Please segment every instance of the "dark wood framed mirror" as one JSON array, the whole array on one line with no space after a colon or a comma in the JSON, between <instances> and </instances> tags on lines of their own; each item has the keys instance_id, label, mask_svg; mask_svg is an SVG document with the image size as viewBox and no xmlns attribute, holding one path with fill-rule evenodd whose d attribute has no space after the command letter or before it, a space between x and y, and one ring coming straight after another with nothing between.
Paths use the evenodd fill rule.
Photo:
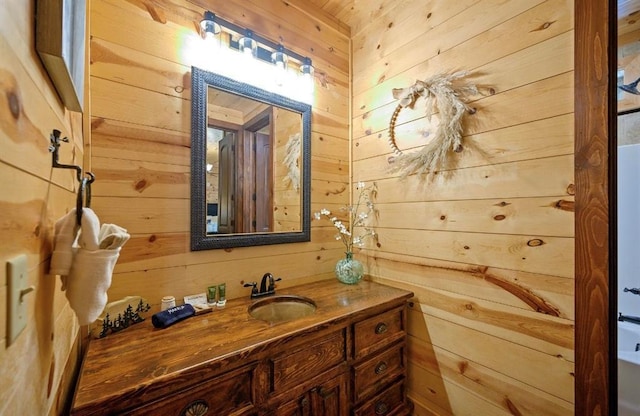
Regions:
<instances>
[{"instance_id":1,"label":"dark wood framed mirror","mask_svg":"<svg viewBox=\"0 0 640 416\"><path fill-rule=\"evenodd\" d=\"M311 106L199 68L192 67L191 186L191 251L201 250L310 241Z\"/></svg>"}]
</instances>

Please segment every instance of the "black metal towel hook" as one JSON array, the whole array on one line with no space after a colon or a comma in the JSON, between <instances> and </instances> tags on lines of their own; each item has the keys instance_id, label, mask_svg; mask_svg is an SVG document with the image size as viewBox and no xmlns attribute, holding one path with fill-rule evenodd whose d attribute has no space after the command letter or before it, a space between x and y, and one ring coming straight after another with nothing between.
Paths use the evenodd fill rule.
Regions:
<instances>
[{"instance_id":1,"label":"black metal towel hook","mask_svg":"<svg viewBox=\"0 0 640 416\"><path fill-rule=\"evenodd\" d=\"M95 175L90 172L86 172L83 174L82 168L76 165L62 164L58 162L60 142L69 142L68 137L60 138L61 134L60 130L54 129L50 136L50 141L49 150L52 154L52 167L55 168L72 169L76 170L76 174L79 185L76 208L77 224L81 224L82 211L83 207L90 207L91 201L91 185L95 180Z\"/></svg>"}]
</instances>

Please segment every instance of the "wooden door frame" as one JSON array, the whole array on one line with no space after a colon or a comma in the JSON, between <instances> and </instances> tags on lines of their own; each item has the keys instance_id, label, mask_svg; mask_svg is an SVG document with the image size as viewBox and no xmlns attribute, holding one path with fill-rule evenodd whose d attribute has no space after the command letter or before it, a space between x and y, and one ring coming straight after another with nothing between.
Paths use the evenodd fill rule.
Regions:
<instances>
[{"instance_id":1,"label":"wooden door frame","mask_svg":"<svg viewBox=\"0 0 640 416\"><path fill-rule=\"evenodd\" d=\"M588 415L615 415L617 407L616 325L615 320L617 305L616 259L617 219L615 211L616 189L616 102L617 0L575 0L575 92L575 314L575 414L579 416Z\"/></svg>"}]
</instances>

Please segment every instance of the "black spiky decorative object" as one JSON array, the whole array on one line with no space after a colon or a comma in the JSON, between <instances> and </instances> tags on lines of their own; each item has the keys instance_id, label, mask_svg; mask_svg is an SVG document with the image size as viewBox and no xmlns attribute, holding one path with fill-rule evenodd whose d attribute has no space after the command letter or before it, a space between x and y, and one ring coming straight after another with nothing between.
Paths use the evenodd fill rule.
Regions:
<instances>
[{"instance_id":1,"label":"black spiky decorative object","mask_svg":"<svg viewBox=\"0 0 640 416\"><path fill-rule=\"evenodd\" d=\"M619 85L618 88L628 93L635 95L640 95L640 91L637 88L639 81L640 83L640 78L639 78L629 84Z\"/></svg>"},{"instance_id":2,"label":"black spiky decorative object","mask_svg":"<svg viewBox=\"0 0 640 416\"><path fill-rule=\"evenodd\" d=\"M103 338L110 333L118 332L134 324L144 321L144 319L140 314L150 310L150 306L147 302L146 305L141 299L135 309L129 304L123 314L119 313L116 319L112 321L109 314L106 314L102 324L102 330L99 334L99 338Z\"/></svg>"}]
</instances>

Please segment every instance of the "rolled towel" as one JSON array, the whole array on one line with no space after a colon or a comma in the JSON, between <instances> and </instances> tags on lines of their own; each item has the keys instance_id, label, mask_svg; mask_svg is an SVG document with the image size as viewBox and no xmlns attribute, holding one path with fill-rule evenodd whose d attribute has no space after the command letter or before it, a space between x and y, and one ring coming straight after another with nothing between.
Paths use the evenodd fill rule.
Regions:
<instances>
[{"instance_id":1,"label":"rolled towel","mask_svg":"<svg viewBox=\"0 0 640 416\"><path fill-rule=\"evenodd\" d=\"M107 223L101 225L100 231L98 236L99 246L100 249L113 249L121 247L127 242L130 237L126 229L114 224L105 224Z\"/></svg>"},{"instance_id":2,"label":"rolled towel","mask_svg":"<svg viewBox=\"0 0 640 416\"><path fill-rule=\"evenodd\" d=\"M80 325L85 325L93 322L99 317L107 303L107 292L111 284L113 270L119 256L120 248L112 250L86 250L79 247L76 252L71 270L66 283L67 288L66 295L72 309L76 312Z\"/></svg>"},{"instance_id":3,"label":"rolled towel","mask_svg":"<svg viewBox=\"0 0 640 416\"><path fill-rule=\"evenodd\" d=\"M81 228L77 241L79 248L92 251L99 249L99 243L100 223L98 217L92 209L88 208L82 208Z\"/></svg>"},{"instance_id":4,"label":"rolled towel","mask_svg":"<svg viewBox=\"0 0 640 416\"><path fill-rule=\"evenodd\" d=\"M56 221L54 228L54 244L49 273L53 275L68 276L73 260L73 244L77 236L78 227L75 213L77 209L73 208L65 215Z\"/></svg>"},{"instance_id":5,"label":"rolled towel","mask_svg":"<svg viewBox=\"0 0 640 416\"><path fill-rule=\"evenodd\" d=\"M195 311L194 307L190 304L186 304L174 307L157 313L152 316L152 323L154 327L159 328L165 328L173 324L189 317L195 315Z\"/></svg>"}]
</instances>

